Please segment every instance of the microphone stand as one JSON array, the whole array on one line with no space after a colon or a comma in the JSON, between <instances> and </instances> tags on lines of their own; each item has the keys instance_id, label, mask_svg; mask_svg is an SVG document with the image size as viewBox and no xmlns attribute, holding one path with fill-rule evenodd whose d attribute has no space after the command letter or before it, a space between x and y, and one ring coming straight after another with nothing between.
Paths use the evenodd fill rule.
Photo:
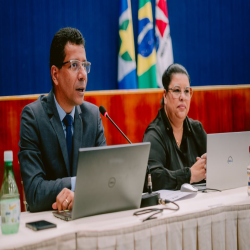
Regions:
<instances>
[{"instance_id":1,"label":"microphone stand","mask_svg":"<svg viewBox=\"0 0 250 250\"><path fill-rule=\"evenodd\" d=\"M132 144L132 143L127 137L120 129L113 121L106 112L106 116L112 123L119 131L130 144Z\"/></svg>"}]
</instances>

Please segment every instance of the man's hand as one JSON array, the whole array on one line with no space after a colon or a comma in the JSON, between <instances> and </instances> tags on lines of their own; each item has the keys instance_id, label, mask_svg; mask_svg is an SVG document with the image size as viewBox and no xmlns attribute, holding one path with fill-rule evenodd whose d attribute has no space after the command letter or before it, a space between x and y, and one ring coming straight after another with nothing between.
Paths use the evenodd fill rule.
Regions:
<instances>
[{"instance_id":1,"label":"man's hand","mask_svg":"<svg viewBox=\"0 0 250 250\"><path fill-rule=\"evenodd\" d=\"M198 182L204 179L206 179L206 154L202 155L201 158L199 157L196 158L197 162L190 168L191 174L190 184L191 183Z\"/></svg>"},{"instance_id":2,"label":"man's hand","mask_svg":"<svg viewBox=\"0 0 250 250\"><path fill-rule=\"evenodd\" d=\"M74 197L74 192L66 188L65 188L57 195L56 200L56 202L52 204L52 208L54 209L58 209L58 211L65 210L72 210Z\"/></svg>"}]
</instances>

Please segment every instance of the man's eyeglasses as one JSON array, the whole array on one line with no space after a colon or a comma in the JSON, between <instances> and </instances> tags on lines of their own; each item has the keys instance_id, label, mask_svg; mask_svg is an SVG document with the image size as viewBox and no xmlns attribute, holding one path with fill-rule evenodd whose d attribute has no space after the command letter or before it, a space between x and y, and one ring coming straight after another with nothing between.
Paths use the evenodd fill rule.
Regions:
<instances>
[{"instance_id":1,"label":"man's eyeglasses","mask_svg":"<svg viewBox=\"0 0 250 250\"><path fill-rule=\"evenodd\" d=\"M87 74L88 73L90 72L91 64L92 63L85 61L86 62L82 62L78 60L70 60L65 62L64 63L63 61L62 66L68 63L71 63L71 70L75 72L77 72L81 69L81 65L83 67Z\"/></svg>"},{"instance_id":2,"label":"man's eyeglasses","mask_svg":"<svg viewBox=\"0 0 250 250\"><path fill-rule=\"evenodd\" d=\"M180 86L175 86L172 88L168 88L168 91L171 91L172 95L174 99L178 99L180 96L182 92L182 88L181 90ZM191 87L185 87L183 93L184 91L184 95L186 99L191 99L192 95L193 95L193 91Z\"/></svg>"}]
</instances>

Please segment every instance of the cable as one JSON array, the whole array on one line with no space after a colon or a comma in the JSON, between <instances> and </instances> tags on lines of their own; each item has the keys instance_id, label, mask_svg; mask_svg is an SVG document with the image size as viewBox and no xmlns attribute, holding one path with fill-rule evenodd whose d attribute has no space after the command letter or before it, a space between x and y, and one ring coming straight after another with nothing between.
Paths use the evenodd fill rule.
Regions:
<instances>
[{"instance_id":1,"label":"cable","mask_svg":"<svg viewBox=\"0 0 250 250\"><path fill-rule=\"evenodd\" d=\"M201 190L201 192L206 193L207 193L207 191L211 190L212 191L216 191L221 192L221 190L211 188L207 188L203 190Z\"/></svg>"},{"instance_id":2,"label":"cable","mask_svg":"<svg viewBox=\"0 0 250 250\"><path fill-rule=\"evenodd\" d=\"M163 210L169 210L178 211L180 208L178 204L174 202L167 200L166 200L159 198L158 200L159 204L166 205L171 203L175 205L177 207L175 208L149 208L137 211L132 214L135 216L139 216L145 214L154 212L150 215L144 219L143 218L143 222L147 221L148 220L155 219L158 217L154 217L155 215L163 212Z\"/></svg>"}]
</instances>

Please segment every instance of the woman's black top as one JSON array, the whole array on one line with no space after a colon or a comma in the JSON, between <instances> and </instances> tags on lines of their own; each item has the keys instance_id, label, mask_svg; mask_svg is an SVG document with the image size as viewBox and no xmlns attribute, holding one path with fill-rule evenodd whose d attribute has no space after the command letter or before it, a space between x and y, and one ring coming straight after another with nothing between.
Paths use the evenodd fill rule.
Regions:
<instances>
[{"instance_id":1,"label":"woman's black top","mask_svg":"<svg viewBox=\"0 0 250 250\"><path fill-rule=\"evenodd\" d=\"M151 142L151 146L148 164L149 166L152 179L153 190L169 189L172 190L179 189L183 183L190 183L191 174L190 167L196 162L196 158L206 153L206 145L207 135L203 128L202 124L198 121L193 120L187 117L185 118L183 126L183 135L180 148L177 146L170 123L163 107L159 111L157 116L146 129L143 140L145 142Z\"/></svg>"}]
</instances>

